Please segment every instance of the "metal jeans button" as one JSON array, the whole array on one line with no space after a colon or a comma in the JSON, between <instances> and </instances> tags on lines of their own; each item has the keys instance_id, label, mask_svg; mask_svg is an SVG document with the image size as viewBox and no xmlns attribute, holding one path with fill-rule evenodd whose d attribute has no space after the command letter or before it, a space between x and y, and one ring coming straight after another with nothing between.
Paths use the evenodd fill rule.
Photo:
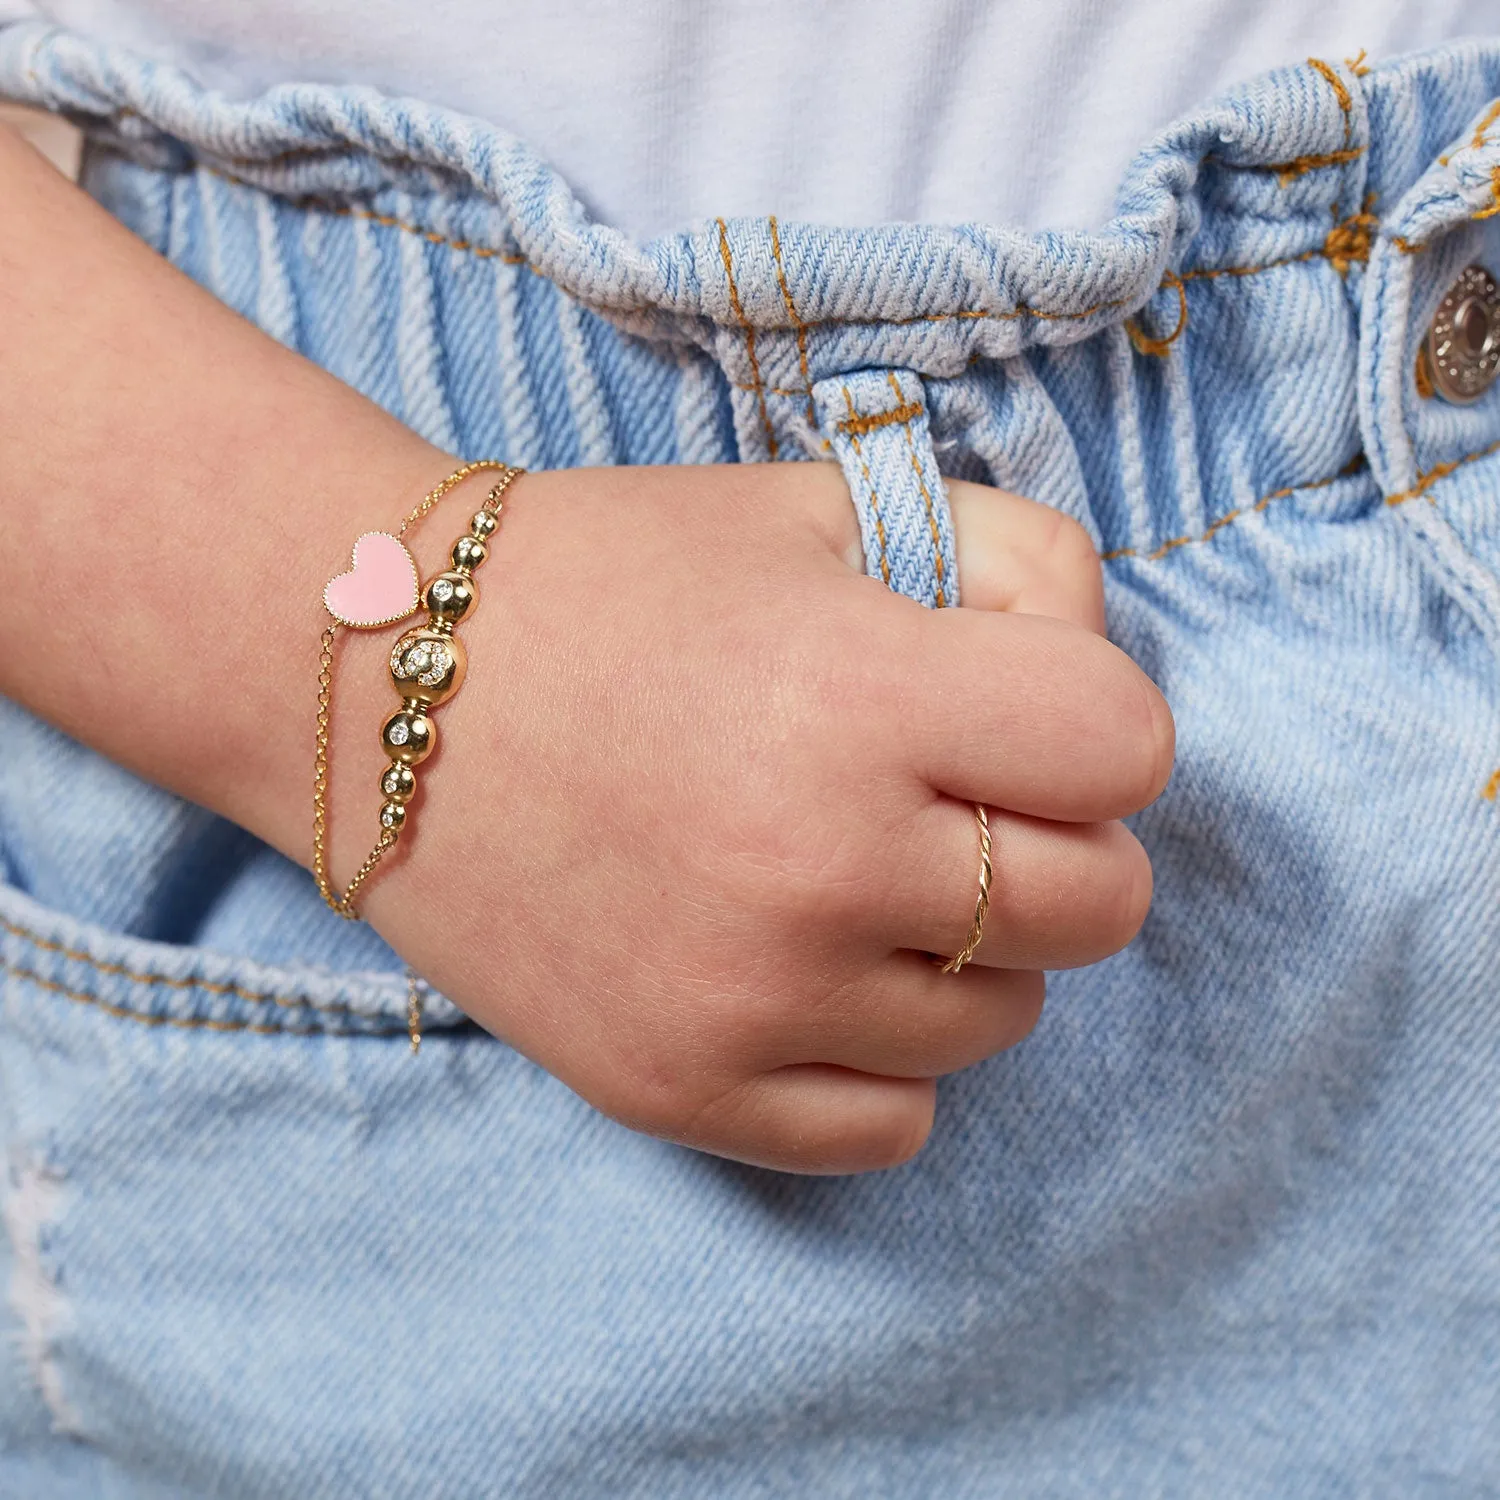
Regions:
<instances>
[{"instance_id":1,"label":"metal jeans button","mask_svg":"<svg viewBox=\"0 0 1500 1500\"><path fill-rule=\"evenodd\" d=\"M1419 383L1453 404L1468 404L1478 399L1492 384L1500 367L1500 287L1485 268L1476 264L1465 268L1439 305L1422 348Z\"/></svg>"}]
</instances>

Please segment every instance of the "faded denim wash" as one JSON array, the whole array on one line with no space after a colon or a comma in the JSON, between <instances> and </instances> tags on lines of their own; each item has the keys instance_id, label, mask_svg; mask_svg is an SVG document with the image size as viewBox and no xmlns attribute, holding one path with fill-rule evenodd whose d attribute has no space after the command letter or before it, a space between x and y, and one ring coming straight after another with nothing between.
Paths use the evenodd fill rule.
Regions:
<instances>
[{"instance_id":1,"label":"faded denim wash","mask_svg":"<svg viewBox=\"0 0 1500 1500\"><path fill-rule=\"evenodd\" d=\"M739 1167L625 1132L436 999L420 1059L408 1057L399 965L375 936L325 912L302 869L6 706L0 793L0 1125L6 1156L0 1345L0 1492L23 1497L798 1496L1482 1496L1500 1493L1500 709L1500 385L1464 409L1417 393L1414 356L1436 303L1464 264L1500 265L1500 44L1466 44L1372 68L1321 60L1259 79L1168 131L1136 160L1105 231L1025 237L986 226L707 223L641 247L593 223L528 147L470 118L365 90L300 86L233 103L140 60L41 25L0 30L0 92L64 111L88 128L87 190L212 293L451 450L539 466L834 458L849 476L871 571L930 604L957 602L942 472L1024 492L1081 520L1105 557L1113 636L1161 683L1179 718L1180 764L1166 796L1137 822L1157 869L1156 905L1138 942L1106 964L1060 977L1032 1040L944 1084L934 1140L909 1167L860 1179L802 1180Z\"/></svg>"}]
</instances>

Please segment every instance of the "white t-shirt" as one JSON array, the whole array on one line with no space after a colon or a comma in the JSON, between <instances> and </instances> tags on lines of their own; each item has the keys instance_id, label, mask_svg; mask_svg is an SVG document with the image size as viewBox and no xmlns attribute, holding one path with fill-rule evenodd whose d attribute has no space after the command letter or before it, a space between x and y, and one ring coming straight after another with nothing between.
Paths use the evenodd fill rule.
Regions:
<instances>
[{"instance_id":1,"label":"white t-shirt","mask_svg":"<svg viewBox=\"0 0 1500 1500\"><path fill-rule=\"evenodd\" d=\"M854 225L892 219L979 220L1030 227L1093 227L1108 217L1122 169L1155 132L1234 81L1311 56L1346 58L1365 48L1373 58L1500 29L1500 0L1028 0L697 0L557 0L527 6L511 0L102 0L0 0L0 20L40 17L179 65L210 87L240 98L286 80L369 84L476 115L521 136L564 175L594 215L643 239L708 217L770 214Z\"/></svg>"}]
</instances>

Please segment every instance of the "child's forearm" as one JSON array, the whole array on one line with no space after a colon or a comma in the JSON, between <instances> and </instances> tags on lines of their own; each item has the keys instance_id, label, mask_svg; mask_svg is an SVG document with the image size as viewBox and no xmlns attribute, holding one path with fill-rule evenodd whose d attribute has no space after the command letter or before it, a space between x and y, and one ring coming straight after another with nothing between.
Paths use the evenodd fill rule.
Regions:
<instances>
[{"instance_id":1,"label":"child's forearm","mask_svg":"<svg viewBox=\"0 0 1500 1500\"><path fill-rule=\"evenodd\" d=\"M308 810L287 791L306 783L323 582L359 531L388 524L446 470L447 459L366 399L252 327L154 254L7 130L0 127L0 501L5 545L0 550L0 632L12 648L0 653L0 690L115 759L302 854ZM351 692L374 688L380 672L372 653L350 652Z\"/></svg>"}]
</instances>

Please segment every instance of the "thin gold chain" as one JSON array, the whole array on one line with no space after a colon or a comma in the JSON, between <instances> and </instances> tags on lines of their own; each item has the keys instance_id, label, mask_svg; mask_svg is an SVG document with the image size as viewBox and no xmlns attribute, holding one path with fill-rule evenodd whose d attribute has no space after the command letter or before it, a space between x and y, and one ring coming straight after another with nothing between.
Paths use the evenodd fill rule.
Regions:
<instances>
[{"instance_id":1,"label":"thin gold chain","mask_svg":"<svg viewBox=\"0 0 1500 1500\"><path fill-rule=\"evenodd\" d=\"M386 828L341 894L329 875L327 844L330 721L333 667L339 623L333 620L322 633L318 680L314 789L313 848L313 871L319 892L331 909L349 921L359 919L352 901L397 840L397 833ZM402 537L425 517L439 501L464 480L480 470L501 470L501 477L492 486L481 508L498 517L504 493L521 471L499 460L483 459L463 464L436 486L403 518L396 535Z\"/></svg>"},{"instance_id":2,"label":"thin gold chain","mask_svg":"<svg viewBox=\"0 0 1500 1500\"><path fill-rule=\"evenodd\" d=\"M413 969L408 965L405 970L408 987L408 999L407 1016L410 1050L413 1056L419 1053L422 1041L421 1027L423 1014L422 981Z\"/></svg>"},{"instance_id":3,"label":"thin gold chain","mask_svg":"<svg viewBox=\"0 0 1500 1500\"><path fill-rule=\"evenodd\" d=\"M433 488L404 518L395 535L403 538L409 529L419 523L446 494L474 473L483 470L502 470L508 476L499 481L486 500L483 508L490 509L519 471L501 460L483 459L466 463Z\"/></svg>"}]
</instances>

